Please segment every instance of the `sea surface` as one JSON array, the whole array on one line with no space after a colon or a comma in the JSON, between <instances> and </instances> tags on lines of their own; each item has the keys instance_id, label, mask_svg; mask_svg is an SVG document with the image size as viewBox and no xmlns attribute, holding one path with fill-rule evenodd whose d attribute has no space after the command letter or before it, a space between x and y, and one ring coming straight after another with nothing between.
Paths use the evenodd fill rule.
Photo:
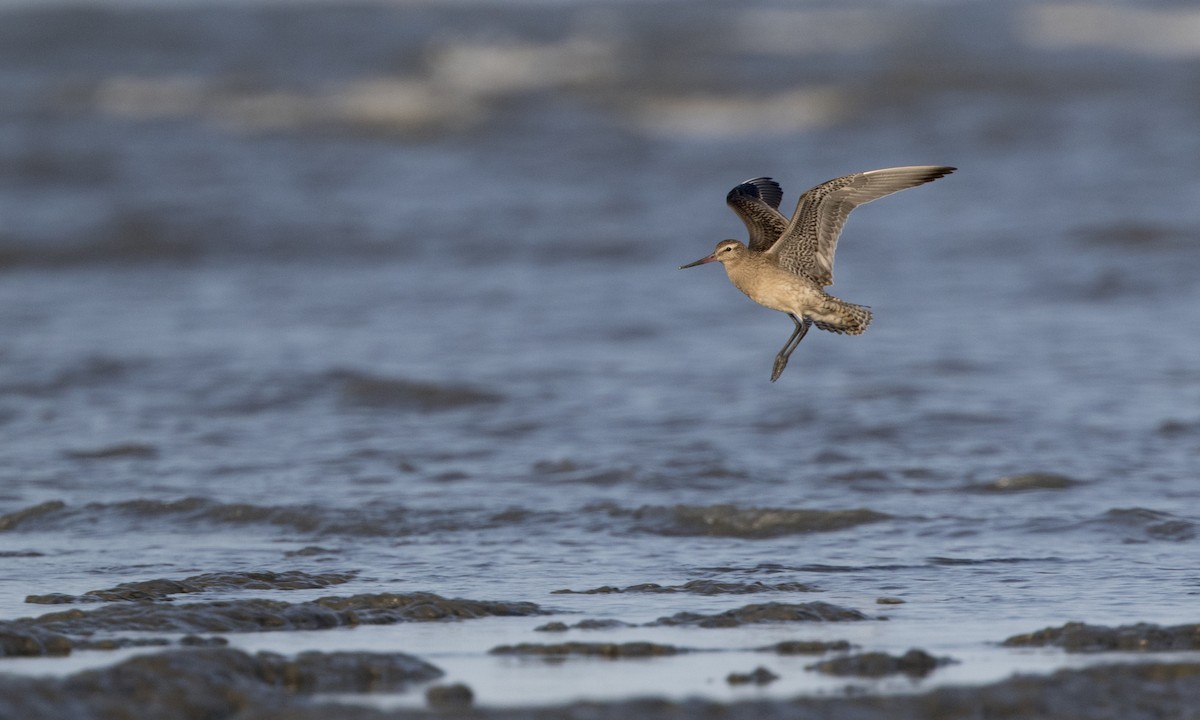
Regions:
<instances>
[{"instance_id":1,"label":"sea surface","mask_svg":"<svg viewBox=\"0 0 1200 720\"><path fill-rule=\"evenodd\" d=\"M1000 646L1007 637L1075 620L1098 624L1196 622L1200 590L1200 61L1200 12L1187 3L617 2L3 3L0 7L0 619L13 620L59 609L25 602L27 595L78 594L131 582L244 572L347 573L339 586L257 593L293 603L331 595L427 592L454 598L534 602L549 615L226 635L232 647L292 654L307 650L405 651L437 665L489 707L655 696L729 699L846 692L906 692L1078 666L1112 657ZM952 164L957 173L856 210L842 235L831 293L875 312L865 336L810 332L776 384L767 378L792 323L744 298L715 266L677 270L745 231L722 199L741 179L768 174L783 184L785 212L808 186L849 172L906 164ZM810 671L811 657L763 656L754 649L790 639L837 640L898 655L913 647L957 661L921 679L840 677ZM653 641L707 652L638 660L512 658L488 652L500 644L561 641L535 626L618 619L625 627L567 631L570 641ZM644 626L680 612L719 613L756 602L819 602L862 611L866 622ZM0 660L0 673L66 674L153 650L139 647ZM711 580L759 592L581 592ZM725 676L763 665L781 677L767 686L731 686ZM425 702L417 690L341 699L399 707ZM185 600L214 602L247 596L230 589Z\"/></svg>"}]
</instances>

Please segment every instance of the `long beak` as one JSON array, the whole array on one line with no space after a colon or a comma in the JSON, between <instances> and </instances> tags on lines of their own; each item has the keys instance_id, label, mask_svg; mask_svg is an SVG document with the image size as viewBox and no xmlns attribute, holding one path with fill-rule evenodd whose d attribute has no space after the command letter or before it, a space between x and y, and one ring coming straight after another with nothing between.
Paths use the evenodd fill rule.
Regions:
<instances>
[{"instance_id":1,"label":"long beak","mask_svg":"<svg viewBox=\"0 0 1200 720\"><path fill-rule=\"evenodd\" d=\"M685 269L708 263L715 262L717 259L715 254L711 254L703 258L694 262L680 266L679 269Z\"/></svg>"}]
</instances>

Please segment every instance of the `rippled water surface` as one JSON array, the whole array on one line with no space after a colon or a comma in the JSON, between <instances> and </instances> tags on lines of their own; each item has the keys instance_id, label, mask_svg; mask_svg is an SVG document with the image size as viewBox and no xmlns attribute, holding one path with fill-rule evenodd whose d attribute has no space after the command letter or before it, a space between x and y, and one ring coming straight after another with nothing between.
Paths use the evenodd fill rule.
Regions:
<instances>
[{"instance_id":1,"label":"rippled water surface","mask_svg":"<svg viewBox=\"0 0 1200 720\"><path fill-rule=\"evenodd\" d=\"M95 5L87 9L7 4L0 16L0 618L42 614L26 595L85 592L132 581L254 570L354 573L339 587L259 593L288 601L383 591L534 602L555 615L229 636L237 648L403 650L423 657L474 688L480 703L511 704L652 694L725 698L979 682L1085 662L1056 651L1000 648L1006 636L1068 621L1195 623L1200 447L1199 125L1200 44L1168 29L1197 17L1191 8L1004 3L823 6L584 2L559 4ZM834 294L873 307L875 322L861 338L810 332L778 383L768 383L771 360L792 324L742 297L717 268L675 269L745 231L722 198L742 178L770 174L784 185L786 210L807 186L847 172L895 164L957 165L957 174L856 210L841 241ZM549 663L487 654L497 644L559 641L533 627L603 617L639 625L683 611L717 613L752 603L817 601L861 610L863 622L568 630L569 640L646 640L715 651L646 660ZM812 657L761 656L752 649L788 639L847 640L869 651L919 648L960 661L922 680L842 680L805 670ZM808 585L810 591L553 593L696 581ZM57 673L114 661L140 649L2 661L8 673ZM766 688L731 688L723 678L764 663L783 678ZM421 698L402 694L372 701L415 705Z\"/></svg>"}]
</instances>

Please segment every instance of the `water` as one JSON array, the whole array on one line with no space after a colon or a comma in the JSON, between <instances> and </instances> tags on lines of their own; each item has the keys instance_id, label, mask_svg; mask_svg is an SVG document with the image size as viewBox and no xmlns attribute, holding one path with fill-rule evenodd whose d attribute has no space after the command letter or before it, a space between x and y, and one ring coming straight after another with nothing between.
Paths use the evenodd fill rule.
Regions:
<instances>
[{"instance_id":1,"label":"water","mask_svg":"<svg viewBox=\"0 0 1200 720\"><path fill-rule=\"evenodd\" d=\"M582 2L544 5L97 5L88 10L7 6L0 27L0 497L0 618L41 614L26 594L84 592L124 582L244 570L357 571L354 581L333 589L266 593L287 600L387 591L536 602L562 616L230 636L235 647L281 651L354 648L414 652L472 686L482 704L521 704L642 695L738 697L836 691L850 684L886 692L981 681L1097 660L996 646L1009 635L1067 622L1195 622L1200 422L1198 236L1200 46L1184 37L1130 44L1113 26L1150 34L1196 19L1193 9L1112 5L1081 26L1078 5L861 3L848 10L775 5ZM768 173L783 183L787 210L807 186L849 171L927 162L959 166L957 174L855 211L841 240L833 292L876 313L870 332L856 339L810 332L778 384L766 380L790 322L745 300L715 268L674 269L745 231L721 199L742 178ZM568 640L649 640L723 652L634 661L546 663L487 655L496 644L561 640L532 629L552 619L611 618L642 624L680 611L719 612L753 602L820 600L859 609L888 622L570 631ZM923 680L844 681L804 670L813 658L764 655L750 649L793 638L840 639L891 653L917 647L961 661ZM552 591L698 580L814 584L817 593L551 595ZM3 661L11 673L67 673L145 649ZM764 663L783 678L766 688L730 688L723 678ZM828 528L839 512L861 508L881 516ZM368 701L416 705L414 693Z\"/></svg>"}]
</instances>

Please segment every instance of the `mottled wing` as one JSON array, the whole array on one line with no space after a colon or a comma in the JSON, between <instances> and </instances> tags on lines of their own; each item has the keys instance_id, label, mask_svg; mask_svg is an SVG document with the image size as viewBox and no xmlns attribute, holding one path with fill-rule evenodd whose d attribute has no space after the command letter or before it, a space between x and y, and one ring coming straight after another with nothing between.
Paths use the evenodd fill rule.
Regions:
<instances>
[{"instance_id":1,"label":"mottled wing","mask_svg":"<svg viewBox=\"0 0 1200 720\"><path fill-rule=\"evenodd\" d=\"M775 256L782 267L797 274L804 275L823 286L832 285L832 271L837 242L847 218L852 210L861 205L897 192L929 182L953 172L956 168L941 166L906 166L869 171L840 177L821 184L805 192L799 199L793 217L769 252Z\"/></svg>"},{"instance_id":2,"label":"mottled wing","mask_svg":"<svg viewBox=\"0 0 1200 720\"><path fill-rule=\"evenodd\" d=\"M760 177L745 181L734 188L727 194L726 202L742 220L746 226L749 233L749 249L756 251L766 251L788 226L788 219L777 210L782 199L782 191L778 183L767 177Z\"/></svg>"}]
</instances>

